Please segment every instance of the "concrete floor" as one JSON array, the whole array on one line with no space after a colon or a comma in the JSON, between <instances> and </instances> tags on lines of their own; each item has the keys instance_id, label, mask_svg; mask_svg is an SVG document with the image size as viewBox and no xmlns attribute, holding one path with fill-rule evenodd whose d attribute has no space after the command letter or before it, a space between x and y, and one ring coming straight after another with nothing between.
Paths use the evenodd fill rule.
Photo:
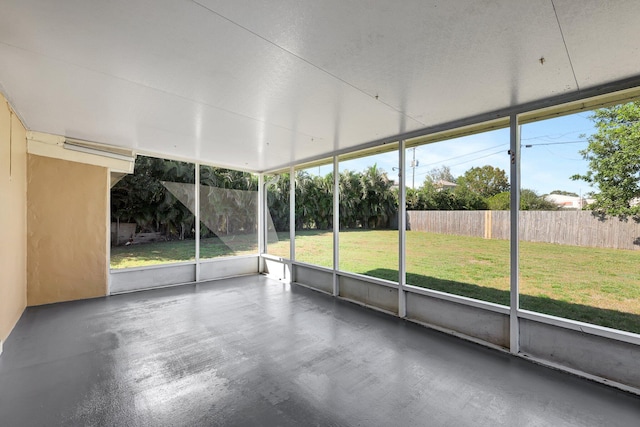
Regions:
<instances>
[{"instance_id":1,"label":"concrete floor","mask_svg":"<svg viewBox=\"0 0 640 427\"><path fill-rule=\"evenodd\" d=\"M5 352L0 358L0 426L7 426L366 426L640 426L640 397L549 369L459 339L298 286L291 287L260 276L255 276L27 309L5 346Z\"/></svg>"}]
</instances>

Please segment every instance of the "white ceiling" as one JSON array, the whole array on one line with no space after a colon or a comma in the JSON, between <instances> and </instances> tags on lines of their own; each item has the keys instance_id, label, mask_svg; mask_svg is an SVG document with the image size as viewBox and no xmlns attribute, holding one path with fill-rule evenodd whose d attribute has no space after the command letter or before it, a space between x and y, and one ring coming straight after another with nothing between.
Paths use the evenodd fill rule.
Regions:
<instances>
[{"instance_id":1,"label":"white ceiling","mask_svg":"<svg viewBox=\"0 0 640 427\"><path fill-rule=\"evenodd\" d=\"M640 1L636 0L405 0L401 1L345 0L288 0L274 1L238 0L0 0L0 87L29 129L252 171L269 170L396 135L580 91L640 75Z\"/></svg>"}]
</instances>

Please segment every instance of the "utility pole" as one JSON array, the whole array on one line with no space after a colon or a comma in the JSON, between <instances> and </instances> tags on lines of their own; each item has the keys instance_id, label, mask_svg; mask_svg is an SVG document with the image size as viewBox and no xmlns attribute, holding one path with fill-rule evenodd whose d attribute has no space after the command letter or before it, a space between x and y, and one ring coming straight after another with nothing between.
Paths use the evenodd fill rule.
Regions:
<instances>
[{"instance_id":1,"label":"utility pole","mask_svg":"<svg viewBox=\"0 0 640 427\"><path fill-rule=\"evenodd\" d=\"M579 210L582 210L583 206L583 201L581 189L579 191Z\"/></svg>"},{"instance_id":2,"label":"utility pole","mask_svg":"<svg viewBox=\"0 0 640 427\"><path fill-rule=\"evenodd\" d=\"M413 156L411 164L412 170L412 188L415 189L415 168L418 166L419 162L420 161L416 161L415 156L416 147L414 147L412 148L413 152Z\"/></svg>"}]
</instances>

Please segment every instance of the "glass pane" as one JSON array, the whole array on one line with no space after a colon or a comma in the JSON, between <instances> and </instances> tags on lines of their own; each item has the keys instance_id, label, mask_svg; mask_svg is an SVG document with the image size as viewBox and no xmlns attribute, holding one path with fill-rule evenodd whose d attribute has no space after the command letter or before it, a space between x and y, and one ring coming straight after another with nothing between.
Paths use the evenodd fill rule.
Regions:
<instances>
[{"instance_id":1,"label":"glass pane","mask_svg":"<svg viewBox=\"0 0 640 427\"><path fill-rule=\"evenodd\" d=\"M333 166L330 162L329 164L296 171L295 178L296 198L295 256L295 260L326 267L333 269Z\"/></svg>"},{"instance_id":2,"label":"glass pane","mask_svg":"<svg viewBox=\"0 0 640 427\"><path fill-rule=\"evenodd\" d=\"M135 163L134 173L124 177L111 188L111 269L124 268L195 260L195 164L143 156L138 156Z\"/></svg>"},{"instance_id":3,"label":"glass pane","mask_svg":"<svg viewBox=\"0 0 640 427\"><path fill-rule=\"evenodd\" d=\"M407 213L406 256L407 284L505 305L509 305L510 291L510 279L509 154L509 132L507 128L410 148L406 150L407 168Z\"/></svg>"},{"instance_id":4,"label":"glass pane","mask_svg":"<svg viewBox=\"0 0 640 427\"><path fill-rule=\"evenodd\" d=\"M265 176L265 182L267 198L267 244L266 248L268 254L285 258L290 259L290 177L288 173L279 175Z\"/></svg>"},{"instance_id":5,"label":"glass pane","mask_svg":"<svg viewBox=\"0 0 640 427\"><path fill-rule=\"evenodd\" d=\"M249 173L203 165L200 168L200 259L239 255L257 254L258 250L257 210L258 206L257 177Z\"/></svg>"},{"instance_id":6,"label":"glass pane","mask_svg":"<svg viewBox=\"0 0 640 427\"><path fill-rule=\"evenodd\" d=\"M339 166L340 174L339 184L340 192L340 233L339 237L340 261L340 270L398 282L398 250L399 238L397 228L397 202L398 198L397 181L398 151L394 151L340 162Z\"/></svg>"},{"instance_id":7,"label":"glass pane","mask_svg":"<svg viewBox=\"0 0 640 427\"><path fill-rule=\"evenodd\" d=\"M640 333L640 227L640 214L640 103L636 102L522 125L522 211L520 215L520 306L524 309L632 332Z\"/></svg>"}]
</instances>

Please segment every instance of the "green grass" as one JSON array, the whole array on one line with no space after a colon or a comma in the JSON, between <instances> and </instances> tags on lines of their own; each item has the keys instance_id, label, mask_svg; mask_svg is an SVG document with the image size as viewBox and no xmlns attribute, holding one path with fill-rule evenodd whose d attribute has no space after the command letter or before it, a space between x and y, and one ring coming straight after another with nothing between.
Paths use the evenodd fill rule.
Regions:
<instances>
[{"instance_id":1,"label":"green grass","mask_svg":"<svg viewBox=\"0 0 640 427\"><path fill-rule=\"evenodd\" d=\"M542 243L520 242L520 272L521 308L539 312L633 332L640 333L640 251L579 247ZM505 305L509 305L509 241L419 232L407 232L407 283L419 286ZM398 231L380 230L373 231L359 230L340 233L340 270L398 281ZM173 262L194 259L193 242L167 242L112 249L112 263L118 259L121 267L134 263L157 262ZM332 232L304 231L296 234L296 256L298 260L328 267L333 266ZM250 242L225 245L217 239L211 239L210 244L202 246L208 257L257 252ZM289 251L288 233L280 233L281 242L268 245L268 253L288 257Z\"/></svg>"},{"instance_id":2,"label":"green grass","mask_svg":"<svg viewBox=\"0 0 640 427\"><path fill-rule=\"evenodd\" d=\"M195 261L195 240L176 240L126 246L111 247L111 268L116 269L189 261ZM200 240L200 258L203 259L230 256L254 254L258 254L257 235L240 235L225 237L221 240L217 237Z\"/></svg>"},{"instance_id":3,"label":"green grass","mask_svg":"<svg viewBox=\"0 0 640 427\"><path fill-rule=\"evenodd\" d=\"M524 309L633 332L640 334L640 251L580 247L542 243L520 242L520 306ZM505 305L509 305L510 241L420 232L407 232L407 283L409 284ZM389 230L371 231L359 230L340 233L340 269L398 282L398 232ZM304 232L296 234L296 259L326 266L332 266L332 232Z\"/></svg>"}]
</instances>

